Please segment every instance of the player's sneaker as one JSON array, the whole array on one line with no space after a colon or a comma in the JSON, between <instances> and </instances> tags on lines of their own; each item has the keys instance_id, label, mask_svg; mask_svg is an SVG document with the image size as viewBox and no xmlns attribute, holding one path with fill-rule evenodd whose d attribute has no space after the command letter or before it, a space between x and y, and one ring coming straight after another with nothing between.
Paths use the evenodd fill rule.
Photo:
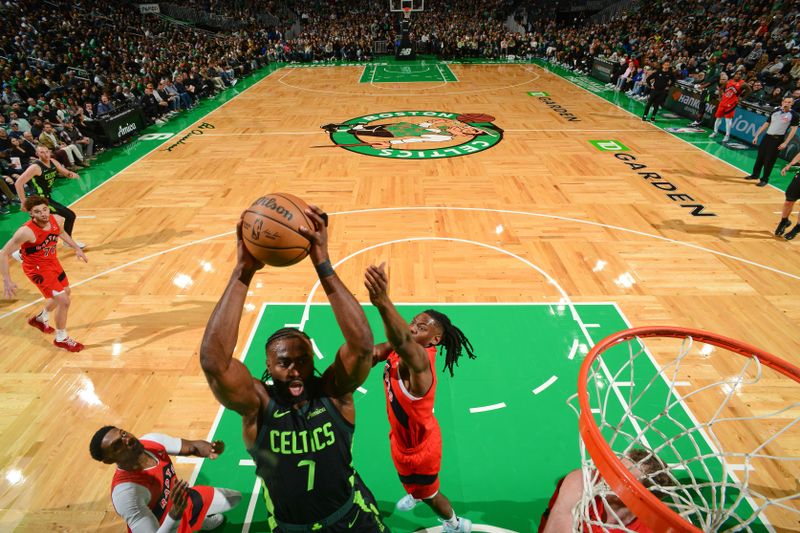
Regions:
<instances>
[{"instance_id":1,"label":"player's sneaker","mask_svg":"<svg viewBox=\"0 0 800 533\"><path fill-rule=\"evenodd\" d=\"M755 180L760 179L759 176L750 174L752 175L749 175L744 178L746 180Z\"/></svg>"},{"instance_id":2,"label":"player's sneaker","mask_svg":"<svg viewBox=\"0 0 800 533\"><path fill-rule=\"evenodd\" d=\"M726 143L730 141L730 136L726 134L722 141L724 143Z\"/></svg>"},{"instance_id":3,"label":"player's sneaker","mask_svg":"<svg viewBox=\"0 0 800 533\"><path fill-rule=\"evenodd\" d=\"M774 232L775 237L776 236L782 236L791 224L791 221L788 219L782 219L779 223Z\"/></svg>"},{"instance_id":4,"label":"player's sneaker","mask_svg":"<svg viewBox=\"0 0 800 533\"><path fill-rule=\"evenodd\" d=\"M202 531L209 531L214 530L222 526L225 522L225 516L220 513L206 516L204 520L200 529Z\"/></svg>"},{"instance_id":5,"label":"player's sneaker","mask_svg":"<svg viewBox=\"0 0 800 533\"><path fill-rule=\"evenodd\" d=\"M62 341L54 340L53 343L56 347L62 348L70 352L77 352L81 351L84 347L84 345L76 341L70 337L68 337Z\"/></svg>"},{"instance_id":6,"label":"player's sneaker","mask_svg":"<svg viewBox=\"0 0 800 533\"><path fill-rule=\"evenodd\" d=\"M442 521L442 531L445 533L470 533L472 530L472 524L471 520L459 516L457 526L453 526L449 525L446 521Z\"/></svg>"},{"instance_id":7,"label":"player's sneaker","mask_svg":"<svg viewBox=\"0 0 800 533\"><path fill-rule=\"evenodd\" d=\"M698 121L694 121L690 123L691 128L692 127L697 127L701 125L702 124Z\"/></svg>"},{"instance_id":8,"label":"player's sneaker","mask_svg":"<svg viewBox=\"0 0 800 533\"><path fill-rule=\"evenodd\" d=\"M409 511L413 509L421 500L414 498L411 494L407 494L396 503L396 509L400 511Z\"/></svg>"},{"instance_id":9,"label":"player's sneaker","mask_svg":"<svg viewBox=\"0 0 800 533\"><path fill-rule=\"evenodd\" d=\"M52 333L56 330L46 323L39 320L38 315L36 316L29 317L28 324L38 329L44 333Z\"/></svg>"},{"instance_id":10,"label":"player's sneaker","mask_svg":"<svg viewBox=\"0 0 800 533\"><path fill-rule=\"evenodd\" d=\"M717 136L717 132L716 131L712 132L709 136L709 138L713 138Z\"/></svg>"},{"instance_id":11,"label":"player's sneaker","mask_svg":"<svg viewBox=\"0 0 800 533\"><path fill-rule=\"evenodd\" d=\"M767 185L768 184L768 180L761 179L756 185L756 186L761 187L763 187Z\"/></svg>"},{"instance_id":12,"label":"player's sneaker","mask_svg":"<svg viewBox=\"0 0 800 533\"><path fill-rule=\"evenodd\" d=\"M800 223L799 223L788 233L783 237L787 240L793 240L800 232Z\"/></svg>"},{"instance_id":13,"label":"player's sneaker","mask_svg":"<svg viewBox=\"0 0 800 533\"><path fill-rule=\"evenodd\" d=\"M15 250L11 255L15 260L21 263L22 263L22 259L21 254L19 250Z\"/></svg>"}]
</instances>

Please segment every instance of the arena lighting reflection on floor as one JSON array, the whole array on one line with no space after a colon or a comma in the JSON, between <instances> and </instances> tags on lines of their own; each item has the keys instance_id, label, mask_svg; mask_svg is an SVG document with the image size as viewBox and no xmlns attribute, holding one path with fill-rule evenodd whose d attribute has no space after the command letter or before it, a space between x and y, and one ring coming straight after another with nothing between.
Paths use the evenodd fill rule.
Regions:
<instances>
[{"instance_id":1,"label":"arena lighting reflection on floor","mask_svg":"<svg viewBox=\"0 0 800 533\"><path fill-rule=\"evenodd\" d=\"M5 474L5 479L10 485L15 486L25 483L25 478L22 473L19 469L12 468L8 470Z\"/></svg>"}]
</instances>

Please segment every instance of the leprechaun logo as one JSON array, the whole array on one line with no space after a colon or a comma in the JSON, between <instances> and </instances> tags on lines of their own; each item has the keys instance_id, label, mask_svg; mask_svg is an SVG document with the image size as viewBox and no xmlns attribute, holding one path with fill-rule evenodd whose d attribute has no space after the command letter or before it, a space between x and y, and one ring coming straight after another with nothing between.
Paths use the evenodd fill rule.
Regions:
<instances>
[{"instance_id":1,"label":"leprechaun logo","mask_svg":"<svg viewBox=\"0 0 800 533\"><path fill-rule=\"evenodd\" d=\"M329 134L334 145L316 146L322 148L340 147L356 153L378 157L400 159L430 159L454 157L472 154L486 150L494 146L502 140L503 130L494 124L494 116L480 113L467 113L463 114L434 111L398 111L380 113L354 118L341 123L332 123L321 126Z\"/></svg>"}]
</instances>

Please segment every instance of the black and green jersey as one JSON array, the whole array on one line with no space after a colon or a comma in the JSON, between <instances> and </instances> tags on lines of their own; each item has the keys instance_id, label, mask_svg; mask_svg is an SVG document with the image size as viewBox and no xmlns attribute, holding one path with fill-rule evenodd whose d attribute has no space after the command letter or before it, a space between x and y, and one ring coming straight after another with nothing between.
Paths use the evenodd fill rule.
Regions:
<instances>
[{"instance_id":1,"label":"black and green jersey","mask_svg":"<svg viewBox=\"0 0 800 533\"><path fill-rule=\"evenodd\" d=\"M43 196L49 199L51 195L53 185L58 174L58 171L54 162L52 160L49 167L39 160L34 160L33 164L37 165L41 170L41 174L32 178L31 182L36 191L37 195Z\"/></svg>"},{"instance_id":2,"label":"black and green jersey","mask_svg":"<svg viewBox=\"0 0 800 533\"><path fill-rule=\"evenodd\" d=\"M257 474L263 480L270 527L285 529L284 524L314 524L349 510L353 505L355 471L353 467L351 450L354 426L345 420L329 398L314 393L320 386L320 379L315 377L306 384L312 397L300 410L278 403L273 399L260 415L257 438L254 447L248 451L255 461Z\"/></svg>"}]
</instances>

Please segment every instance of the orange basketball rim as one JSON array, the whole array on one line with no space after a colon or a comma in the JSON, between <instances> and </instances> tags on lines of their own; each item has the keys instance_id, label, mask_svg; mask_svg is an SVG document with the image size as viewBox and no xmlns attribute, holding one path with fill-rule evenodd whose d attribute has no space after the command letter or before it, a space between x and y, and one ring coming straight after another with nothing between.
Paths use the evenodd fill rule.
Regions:
<instances>
[{"instance_id":1,"label":"orange basketball rim","mask_svg":"<svg viewBox=\"0 0 800 533\"><path fill-rule=\"evenodd\" d=\"M607 484L634 514L656 532L701 533L700 529L684 519L644 487L615 454L601 433L592 415L587 387L592 363L610 347L635 338L650 338L657 337L688 338L722 348L746 357L755 357L762 363L800 384L800 368L752 345L707 331L680 327L658 326L633 328L621 331L602 339L590 350L581 366L578 383L579 417L579 432L586 448L598 470Z\"/></svg>"}]
</instances>

